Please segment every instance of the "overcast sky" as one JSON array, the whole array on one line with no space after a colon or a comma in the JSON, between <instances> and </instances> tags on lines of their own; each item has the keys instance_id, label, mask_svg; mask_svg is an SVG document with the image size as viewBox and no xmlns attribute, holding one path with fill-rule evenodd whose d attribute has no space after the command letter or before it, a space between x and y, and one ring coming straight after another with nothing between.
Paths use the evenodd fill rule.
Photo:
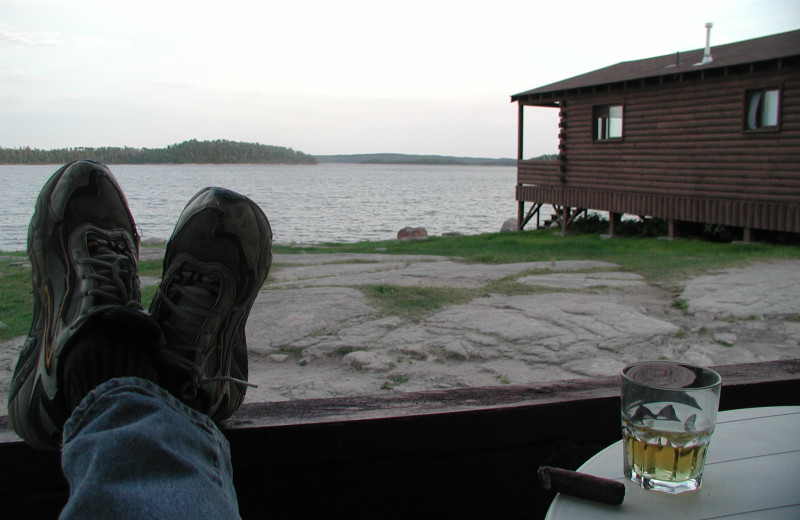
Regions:
<instances>
[{"instance_id":1,"label":"overcast sky","mask_svg":"<svg viewBox=\"0 0 800 520\"><path fill-rule=\"evenodd\" d=\"M134 146L156 148L190 139L226 139L284 146L314 154L390 152L485 157L516 157L516 105L509 102L510 95L616 63L704 47L706 22L713 22L712 46L763 36L800 28L800 3L796 0L622 0L618 1L450 0L310 0L121 1L113 0L1 0L0 5L0 147ZM557 139L548 114L541 115L545 129L525 154L556 152Z\"/></svg>"}]
</instances>

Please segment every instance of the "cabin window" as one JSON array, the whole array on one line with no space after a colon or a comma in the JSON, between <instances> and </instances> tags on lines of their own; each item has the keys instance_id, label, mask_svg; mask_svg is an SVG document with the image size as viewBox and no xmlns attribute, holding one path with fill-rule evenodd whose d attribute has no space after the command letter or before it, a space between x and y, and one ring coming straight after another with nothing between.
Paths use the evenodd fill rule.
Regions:
<instances>
[{"instance_id":1,"label":"cabin window","mask_svg":"<svg viewBox=\"0 0 800 520\"><path fill-rule=\"evenodd\" d=\"M600 106L595 106L593 110L594 128L594 139L597 141L602 141L622 138L623 118L623 105L602 105Z\"/></svg>"},{"instance_id":2,"label":"cabin window","mask_svg":"<svg viewBox=\"0 0 800 520\"><path fill-rule=\"evenodd\" d=\"M747 130L770 129L777 129L779 124L780 102L780 91L777 89L760 89L747 92L746 101L745 127Z\"/></svg>"}]
</instances>

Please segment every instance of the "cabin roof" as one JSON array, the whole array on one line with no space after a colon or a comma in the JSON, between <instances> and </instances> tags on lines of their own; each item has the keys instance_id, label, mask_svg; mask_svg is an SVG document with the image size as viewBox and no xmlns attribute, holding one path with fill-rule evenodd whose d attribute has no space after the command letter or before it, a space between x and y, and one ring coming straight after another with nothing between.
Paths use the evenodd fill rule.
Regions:
<instances>
[{"instance_id":1,"label":"cabin roof","mask_svg":"<svg viewBox=\"0 0 800 520\"><path fill-rule=\"evenodd\" d=\"M551 95L572 90L628 81L639 80L688 72L721 68L795 56L800 55L800 29L788 32L724 45L711 46L712 62L702 65L697 65L703 58L704 48L644 59L623 62L510 96L512 101L516 102L532 96Z\"/></svg>"}]
</instances>

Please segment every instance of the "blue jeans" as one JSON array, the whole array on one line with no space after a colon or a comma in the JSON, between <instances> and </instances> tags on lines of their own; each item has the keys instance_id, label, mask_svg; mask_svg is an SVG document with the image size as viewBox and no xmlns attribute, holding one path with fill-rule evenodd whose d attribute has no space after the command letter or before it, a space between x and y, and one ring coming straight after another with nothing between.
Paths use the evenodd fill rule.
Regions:
<instances>
[{"instance_id":1,"label":"blue jeans","mask_svg":"<svg viewBox=\"0 0 800 520\"><path fill-rule=\"evenodd\" d=\"M171 519L177 518L198 519L239 518L237 498L233 486L229 444L221 432L208 417L187 407L165 390L151 382L140 378L127 377L113 379L94 389L75 410L65 426L62 465L70 487L70 496L60 518Z\"/></svg>"}]
</instances>

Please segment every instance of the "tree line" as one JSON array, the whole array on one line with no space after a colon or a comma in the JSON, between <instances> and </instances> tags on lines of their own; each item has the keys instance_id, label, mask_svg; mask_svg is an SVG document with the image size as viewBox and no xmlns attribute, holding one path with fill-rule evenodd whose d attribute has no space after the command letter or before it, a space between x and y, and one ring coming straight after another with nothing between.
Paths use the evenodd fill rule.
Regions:
<instances>
[{"instance_id":1,"label":"tree line","mask_svg":"<svg viewBox=\"0 0 800 520\"><path fill-rule=\"evenodd\" d=\"M193 139L162 148L104 147L95 148L83 147L43 150L29 147L19 148L0 148L0 164L61 164L81 159L89 159L108 164L179 164L184 163L207 164L317 164L316 159L312 156L289 148L253 143L238 142L226 140L200 141Z\"/></svg>"}]
</instances>

